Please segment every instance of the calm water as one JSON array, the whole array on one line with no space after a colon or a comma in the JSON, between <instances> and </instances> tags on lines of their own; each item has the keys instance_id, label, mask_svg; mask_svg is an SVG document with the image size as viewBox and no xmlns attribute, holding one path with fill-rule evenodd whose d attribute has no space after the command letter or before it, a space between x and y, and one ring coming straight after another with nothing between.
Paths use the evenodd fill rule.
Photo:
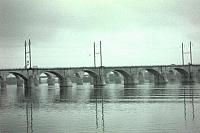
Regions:
<instances>
[{"instance_id":1,"label":"calm water","mask_svg":"<svg viewBox=\"0 0 200 133\"><path fill-rule=\"evenodd\" d=\"M192 85L169 84L166 86L155 86L151 84L138 85L137 87L133 88L124 89L122 85L109 85L102 89L95 89L86 83L82 86L77 86L60 91L59 86L50 87L46 84L41 84L38 88L34 89L31 94L26 96L23 88L18 88L14 85L8 85L6 89L1 89L0 94L0 133L98 133L102 132L109 133L199 133L200 130L200 84Z\"/></svg>"}]
</instances>

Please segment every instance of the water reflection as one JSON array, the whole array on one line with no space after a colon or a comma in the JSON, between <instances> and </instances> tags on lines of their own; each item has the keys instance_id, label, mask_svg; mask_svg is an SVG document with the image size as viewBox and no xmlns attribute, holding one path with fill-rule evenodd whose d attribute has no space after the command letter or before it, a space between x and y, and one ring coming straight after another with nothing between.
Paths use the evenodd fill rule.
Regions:
<instances>
[{"instance_id":1,"label":"water reflection","mask_svg":"<svg viewBox=\"0 0 200 133\"><path fill-rule=\"evenodd\" d=\"M200 132L200 127L194 123L200 123L200 118L197 112L200 108L199 104L200 92L199 86L189 85L170 85L163 87L151 87L144 85L142 85L137 88L123 88L115 86L111 86L102 88L82 87L62 88L43 86L40 89L28 90L21 88L16 88L16 93L13 94L17 97L14 102L22 104L11 104L13 100L12 92L15 88L1 89L0 94L0 108L7 112L11 112L9 115L0 113L0 128L1 126L1 119L3 118L12 119L8 123L14 120L17 122L18 118L21 123L25 122L24 126L19 127L20 126L13 122L15 126L10 128L18 127L25 129L27 133L38 132L81 132L79 131L88 132L112 132L144 132L148 131L157 132L188 132L183 129L184 127L192 130L191 132Z\"/></svg>"},{"instance_id":2,"label":"water reflection","mask_svg":"<svg viewBox=\"0 0 200 133\"><path fill-rule=\"evenodd\" d=\"M192 108L192 115L193 113L192 117L193 115L193 121L195 117L194 104L194 92L193 94L194 89L193 86L190 86L190 92L191 98L192 102L191 100Z\"/></svg>"},{"instance_id":3,"label":"water reflection","mask_svg":"<svg viewBox=\"0 0 200 133\"><path fill-rule=\"evenodd\" d=\"M103 88L102 90L102 97L101 101L102 105L101 103L102 107L101 105L102 109L102 123L103 133L105 129L104 120L104 101Z\"/></svg>"},{"instance_id":4,"label":"water reflection","mask_svg":"<svg viewBox=\"0 0 200 133\"><path fill-rule=\"evenodd\" d=\"M189 119L190 120L189 118L187 121L187 117L192 116L191 117L194 122L195 120L195 106L194 95L194 91L195 89L193 85L185 85L184 87L183 85L184 95L184 118L186 123ZM191 103L192 107L190 108L189 106L189 109L187 109L187 103ZM199 96L198 92L197 94L196 92L195 96ZM191 110L191 112L186 111L188 110ZM191 115L190 114L186 115L188 114L186 113L191 113Z\"/></svg>"},{"instance_id":5,"label":"water reflection","mask_svg":"<svg viewBox=\"0 0 200 133\"><path fill-rule=\"evenodd\" d=\"M27 102L26 105L26 121L27 129L27 133L33 133L33 114L32 101L31 103Z\"/></svg>"},{"instance_id":6,"label":"water reflection","mask_svg":"<svg viewBox=\"0 0 200 133\"><path fill-rule=\"evenodd\" d=\"M72 100L72 87L64 87L60 89L60 100L63 101L67 101L71 102Z\"/></svg>"},{"instance_id":7,"label":"water reflection","mask_svg":"<svg viewBox=\"0 0 200 133\"><path fill-rule=\"evenodd\" d=\"M5 105L7 100L7 89L5 88L1 88L0 91L0 106L2 109Z\"/></svg>"},{"instance_id":8,"label":"water reflection","mask_svg":"<svg viewBox=\"0 0 200 133\"><path fill-rule=\"evenodd\" d=\"M1 88L0 91L1 96L6 97L7 95L7 89L5 88Z\"/></svg>"},{"instance_id":9,"label":"water reflection","mask_svg":"<svg viewBox=\"0 0 200 133\"><path fill-rule=\"evenodd\" d=\"M24 88L22 87L17 87L17 91L16 92L17 98L16 99L18 103L22 103L23 102L24 94Z\"/></svg>"},{"instance_id":10,"label":"water reflection","mask_svg":"<svg viewBox=\"0 0 200 133\"><path fill-rule=\"evenodd\" d=\"M106 91L102 88L97 88L99 89L93 89L93 95L91 95L92 99L95 99L95 110L96 116L95 114L96 118L96 128L98 131L99 127L99 120L101 120L97 117L99 117L98 111L99 112L98 108L99 104L98 106L99 103L101 107L101 113L102 127L102 129L103 133L105 129L104 118L104 91Z\"/></svg>"},{"instance_id":11,"label":"water reflection","mask_svg":"<svg viewBox=\"0 0 200 133\"><path fill-rule=\"evenodd\" d=\"M152 87L155 88L166 88L167 86L167 84L152 84Z\"/></svg>"},{"instance_id":12,"label":"water reflection","mask_svg":"<svg viewBox=\"0 0 200 133\"><path fill-rule=\"evenodd\" d=\"M97 97L95 103L95 107L96 119L96 129L98 129L98 108Z\"/></svg>"},{"instance_id":13,"label":"water reflection","mask_svg":"<svg viewBox=\"0 0 200 133\"><path fill-rule=\"evenodd\" d=\"M55 91L55 87L48 87L48 91L47 100L49 102L53 102L54 101L56 92Z\"/></svg>"},{"instance_id":14,"label":"water reflection","mask_svg":"<svg viewBox=\"0 0 200 133\"><path fill-rule=\"evenodd\" d=\"M186 106L186 101L185 92L185 88L184 91L184 118L186 122L187 118L186 120L187 117L186 114L187 116L186 111L187 113Z\"/></svg>"},{"instance_id":15,"label":"water reflection","mask_svg":"<svg viewBox=\"0 0 200 133\"><path fill-rule=\"evenodd\" d=\"M93 99L101 99L102 97L103 90L102 92L103 89L98 88L96 89L91 89L90 92L90 97L91 101ZM104 92L105 92L105 91L104 90Z\"/></svg>"}]
</instances>

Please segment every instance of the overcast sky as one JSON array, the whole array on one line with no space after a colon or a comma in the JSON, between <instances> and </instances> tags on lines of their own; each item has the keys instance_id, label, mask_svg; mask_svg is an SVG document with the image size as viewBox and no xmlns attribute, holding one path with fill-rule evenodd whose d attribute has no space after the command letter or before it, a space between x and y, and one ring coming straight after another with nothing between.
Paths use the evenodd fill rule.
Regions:
<instances>
[{"instance_id":1,"label":"overcast sky","mask_svg":"<svg viewBox=\"0 0 200 133\"><path fill-rule=\"evenodd\" d=\"M57 66L61 67L80 66L93 66L93 42L97 42L97 52L99 49L99 40L102 40L103 56L103 66L110 66L136 65L169 64L181 64L181 43L183 42L185 46L185 52L189 51L189 41L192 41L193 47L193 61L195 64L200 63L199 57L200 53L200 0L0 0L0 67L24 67L24 40L30 37L32 44L32 61L34 66L44 67L46 66L53 67ZM185 62L188 63L189 55L185 55Z\"/></svg>"}]
</instances>

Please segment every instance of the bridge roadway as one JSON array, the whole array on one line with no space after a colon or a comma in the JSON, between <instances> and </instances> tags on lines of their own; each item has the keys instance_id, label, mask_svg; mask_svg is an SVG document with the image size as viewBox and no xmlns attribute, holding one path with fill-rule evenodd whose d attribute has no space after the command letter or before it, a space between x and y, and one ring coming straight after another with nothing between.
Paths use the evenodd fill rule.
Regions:
<instances>
[{"instance_id":1,"label":"bridge roadway","mask_svg":"<svg viewBox=\"0 0 200 133\"><path fill-rule=\"evenodd\" d=\"M16 76L17 80L17 85L22 85L22 83L23 83L25 87L30 89L35 87L39 85L39 78L42 73L47 75L49 84L53 84L54 80L53 81L52 75L55 75L59 80L60 87L71 87L72 85L72 77L76 76L79 80L79 84L81 84L84 76L84 73L87 72L93 79L93 83L95 87L103 86L107 84L106 83L107 77L109 72L120 73L124 78L124 85L127 86L131 86L144 81L144 75L147 71L148 72L154 75L154 80L155 84L166 84L170 78L176 77L176 75L180 75L180 82L185 83L189 83L200 82L200 64L190 64L186 65L163 65L141 66L114 66L106 67L108 66L96 67L83 67L53 68L36 68L26 69L22 68L16 69L0 69L0 79L1 87L6 87L6 79L9 74L12 74ZM23 78L24 82L21 82Z\"/></svg>"}]
</instances>

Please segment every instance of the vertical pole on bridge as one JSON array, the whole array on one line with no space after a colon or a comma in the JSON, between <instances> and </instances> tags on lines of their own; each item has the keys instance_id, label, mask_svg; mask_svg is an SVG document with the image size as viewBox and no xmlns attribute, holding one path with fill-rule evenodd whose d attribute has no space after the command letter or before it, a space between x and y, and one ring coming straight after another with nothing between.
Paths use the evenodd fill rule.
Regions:
<instances>
[{"instance_id":1,"label":"vertical pole on bridge","mask_svg":"<svg viewBox=\"0 0 200 133\"><path fill-rule=\"evenodd\" d=\"M189 69L189 82L192 82L192 75L191 71L192 59L192 53L191 42L191 40L189 44L190 48L190 52L189 50L190 57L190 61L188 65Z\"/></svg>"},{"instance_id":2,"label":"vertical pole on bridge","mask_svg":"<svg viewBox=\"0 0 200 133\"><path fill-rule=\"evenodd\" d=\"M27 69L28 65L30 69L32 65L31 59L32 61L31 56L31 42L29 38L28 46L27 47L26 40L25 41L25 69ZM28 55L28 60L27 57L27 53Z\"/></svg>"},{"instance_id":3,"label":"vertical pole on bridge","mask_svg":"<svg viewBox=\"0 0 200 133\"><path fill-rule=\"evenodd\" d=\"M26 59L27 61L26 56L26 41L25 39L25 69L27 69L27 64L26 63L27 63Z\"/></svg>"},{"instance_id":4,"label":"vertical pole on bridge","mask_svg":"<svg viewBox=\"0 0 200 133\"><path fill-rule=\"evenodd\" d=\"M94 67L96 67L96 54L95 45L95 41L94 43Z\"/></svg>"},{"instance_id":5,"label":"vertical pole on bridge","mask_svg":"<svg viewBox=\"0 0 200 133\"><path fill-rule=\"evenodd\" d=\"M191 40L190 43L190 59L189 70L190 82L192 82L192 76L191 71L192 59L192 53L191 44Z\"/></svg>"},{"instance_id":6,"label":"vertical pole on bridge","mask_svg":"<svg viewBox=\"0 0 200 133\"><path fill-rule=\"evenodd\" d=\"M29 95L30 91L29 93L30 90L29 89L33 87L33 82L34 84L32 77L32 75L30 74L32 74L30 70L32 66L31 65L31 43L30 38L27 45L26 40L25 41L25 68L27 72L27 78L28 78L26 82L25 81L25 86L26 90L25 88L26 92L24 93L28 93L25 95Z\"/></svg>"},{"instance_id":7,"label":"vertical pole on bridge","mask_svg":"<svg viewBox=\"0 0 200 133\"><path fill-rule=\"evenodd\" d=\"M182 65L184 65L184 53L183 42L182 45Z\"/></svg>"},{"instance_id":8,"label":"vertical pole on bridge","mask_svg":"<svg viewBox=\"0 0 200 133\"><path fill-rule=\"evenodd\" d=\"M31 42L29 37L29 55L30 67L31 69L32 64L32 62L31 59L32 61L31 56Z\"/></svg>"},{"instance_id":9,"label":"vertical pole on bridge","mask_svg":"<svg viewBox=\"0 0 200 133\"><path fill-rule=\"evenodd\" d=\"M101 40L100 42L100 65L102 68L102 51L101 44Z\"/></svg>"},{"instance_id":10,"label":"vertical pole on bridge","mask_svg":"<svg viewBox=\"0 0 200 133\"><path fill-rule=\"evenodd\" d=\"M190 63L192 66L192 49L191 46L192 48L191 44L191 40L190 42Z\"/></svg>"}]
</instances>

